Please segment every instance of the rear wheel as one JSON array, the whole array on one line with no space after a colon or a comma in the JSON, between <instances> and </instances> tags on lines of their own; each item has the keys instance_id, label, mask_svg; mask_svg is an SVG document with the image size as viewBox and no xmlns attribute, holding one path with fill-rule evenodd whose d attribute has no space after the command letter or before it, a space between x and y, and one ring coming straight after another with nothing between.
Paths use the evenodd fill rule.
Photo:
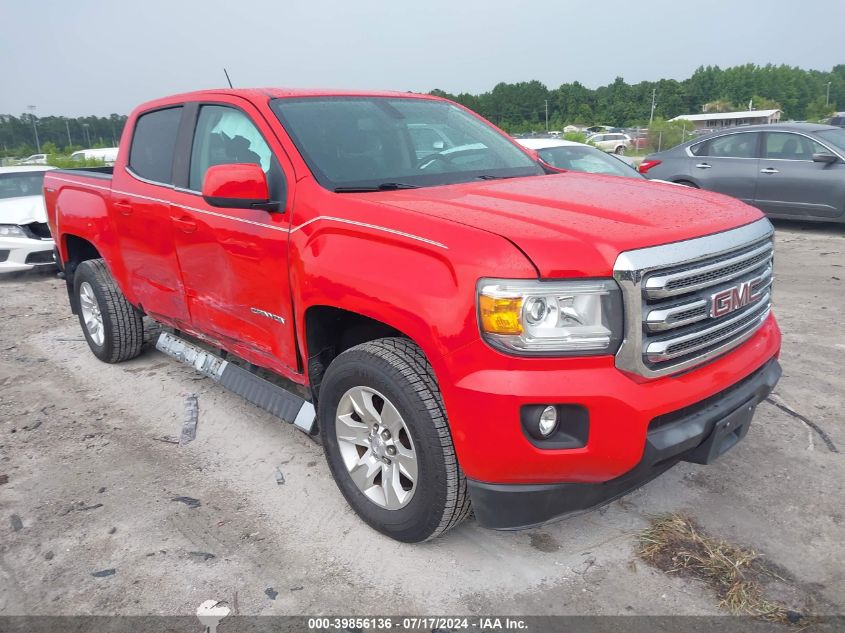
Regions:
<instances>
[{"instance_id":1,"label":"rear wheel","mask_svg":"<svg viewBox=\"0 0 845 633\"><path fill-rule=\"evenodd\" d=\"M140 353L143 342L143 326L142 315L126 299L118 287L102 259L83 261L76 269L74 275L74 290L79 320L85 337L91 350L97 358L108 363L116 363L134 358Z\"/></svg>"},{"instance_id":2,"label":"rear wheel","mask_svg":"<svg viewBox=\"0 0 845 633\"><path fill-rule=\"evenodd\" d=\"M418 542L433 538L461 522L469 514L470 506L465 479L457 461L441 397L430 366L421 350L409 340L398 338L385 338L359 345L339 355L327 369L320 388L319 415L321 436L330 470L346 500L364 521L380 532L404 542Z\"/></svg>"}]
</instances>

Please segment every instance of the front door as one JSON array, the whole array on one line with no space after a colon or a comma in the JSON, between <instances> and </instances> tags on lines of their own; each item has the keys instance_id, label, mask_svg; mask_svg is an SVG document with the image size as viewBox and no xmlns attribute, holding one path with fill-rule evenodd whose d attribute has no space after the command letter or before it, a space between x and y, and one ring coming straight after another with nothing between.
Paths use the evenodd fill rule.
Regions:
<instances>
[{"instance_id":1,"label":"front door","mask_svg":"<svg viewBox=\"0 0 845 633\"><path fill-rule=\"evenodd\" d=\"M296 359L293 316L288 271L289 212L286 179L279 157L285 156L263 119L250 104L230 103L200 104L192 143L187 189L177 189L171 210L176 246L187 295L193 331L258 365L289 375L299 371ZM250 208L236 209L212 207L200 194L205 173L211 165L257 163L266 171L272 199L281 201L281 212Z\"/></svg>"},{"instance_id":2,"label":"front door","mask_svg":"<svg viewBox=\"0 0 845 633\"><path fill-rule=\"evenodd\" d=\"M692 148L693 155L689 172L701 188L732 196L750 204L754 203L758 169L757 150L760 134L755 132L742 132L716 137Z\"/></svg>"},{"instance_id":3,"label":"front door","mask_svg":"<svg viewBox=\"0 0 845 633\"><path fill-rule=\"evenodd\" d=\"M845 165L841 162L830 164L813 161L813 154L830 153L828 149L810 138L799 134L784 132L769 132L765 135L756 195L756 205L766 213L801 217L834 218L840 215L842 202L840 198L841 184L845 178Z\"/></svg>"}]
</instances>

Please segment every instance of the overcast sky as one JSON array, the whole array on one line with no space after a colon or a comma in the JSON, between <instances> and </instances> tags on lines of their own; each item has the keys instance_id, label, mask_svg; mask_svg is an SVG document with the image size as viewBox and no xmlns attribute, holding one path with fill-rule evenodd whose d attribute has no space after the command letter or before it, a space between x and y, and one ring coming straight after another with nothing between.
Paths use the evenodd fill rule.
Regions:
<instances>
[{"instance_id":1,"label":"overcast sky","mask_svg":"<svg viewBox=\"0 0 845 633\"><path fill-rule=\"evenodd\" d=\"M38 116L125 113L144 100L177 92L225 85L224 65L236 86L336 87L427 91L436 87L452 92L484 92L498 83L538 79L550 87L577 80L590 87L606 84L621 74L629 83L664 78L686 79L701 64L782 63L825 71L845 60L845 1L796 3L792 0L629 1L399 0L109 0L38 1L0 0L0 113L18 114L34 103Z\"/></svg>"}]
</instances>

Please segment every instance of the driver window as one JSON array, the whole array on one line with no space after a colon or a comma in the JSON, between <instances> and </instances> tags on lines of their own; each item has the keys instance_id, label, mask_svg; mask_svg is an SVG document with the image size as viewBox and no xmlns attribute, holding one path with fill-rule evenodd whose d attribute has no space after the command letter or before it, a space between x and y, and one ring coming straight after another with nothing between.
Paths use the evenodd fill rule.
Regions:
<instances>
[{"instance_id":1,"label":"driver window","mask_svg":"<svg viewBox=\"0 0 845 633\"><path fill-rule=\"evenodd\" d=\"M192 147L190 173L190 190L201 191L206 171L211 166L228 164L249 163L260 165L267 175L272 194L279 195L277 180L283 180L281 170L269 147L256 127L244 113L235 108L213 105L207 105L200 108ZM273 196L275 200L283 199Z\"/></svg>"}]
</instances>

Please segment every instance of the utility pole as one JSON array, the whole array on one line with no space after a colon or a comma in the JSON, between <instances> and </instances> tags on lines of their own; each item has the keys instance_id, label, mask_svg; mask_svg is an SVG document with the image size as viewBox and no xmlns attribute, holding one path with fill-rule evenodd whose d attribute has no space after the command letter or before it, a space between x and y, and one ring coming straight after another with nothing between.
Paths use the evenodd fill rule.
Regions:
<instances>
[{"instance_id":1,"label":"utility pole","mask_svg":"<svg viewBox=\"0 0 845 633\"><path fill-rule=\"evenodd\" d=\"M35 113L36 107L35 105L28 105L27 108L30 112L31 119L33 128L36 145L37 153L41 153L40 142L38 136L37 130Z\"/></svg>"},{"instance_id":2,"label":"utility pole","mask_svg":"<svg viewBox=\"0 0 845 633\"><path fill-rule=\"evenodd\" d=\"M653 91L652 97L651 112L649 122L649 127L651 127L653 121L655 108L656 104L656 88L654 88Z\"/></svg>"},{"instance_id":3,"label":"utility pole","mask_svg":"<svg viewBox=\"0 0 845 633\"><path fill-rule=\"evenodd\" d=\"M86 140L87 138L87 145L89 149L91 146L90 136L89 129L89 124L87 123L83 123L82 125L84 129Z\"/></svg>"},{"instance_id":4,"label":"utility pole","mask_svg":"<svg viewBox=\"0 0 845 633\"><path fill-rule=\"evenodd\" d=\"M69 127L69 122L67 118L65 118L66 129L68 141L68 147L72 147L72 141L70 132Z\"/></svg>"},{"instance_id":5,"label":"utility pole","mask_svg":"<svg viewBox=\"0 0 845 633\"><path fill-rule=\"evenodd\" d=\"M827 89L826 102L826 106L829 106L830 102L830 91L831 83L833 83L829 81L828 83L827 81Z\"/></svg>"},{"instance_id":6,"label":"utility pole","mask_svg":"<svg viewBox=\"0 0 845 633\"><path fill-rule=\"evenodd\" d=\"M549 118L548 105L548 101L546 98L545 103L545 129L548 134L549 128Z\"/></svg>"}]
</instances>

